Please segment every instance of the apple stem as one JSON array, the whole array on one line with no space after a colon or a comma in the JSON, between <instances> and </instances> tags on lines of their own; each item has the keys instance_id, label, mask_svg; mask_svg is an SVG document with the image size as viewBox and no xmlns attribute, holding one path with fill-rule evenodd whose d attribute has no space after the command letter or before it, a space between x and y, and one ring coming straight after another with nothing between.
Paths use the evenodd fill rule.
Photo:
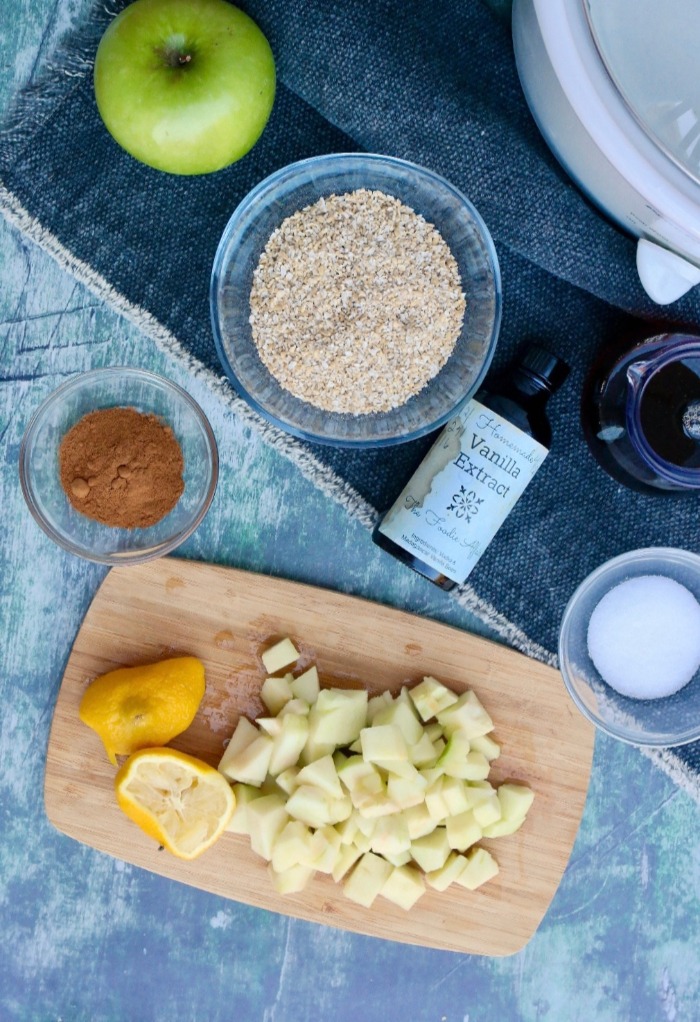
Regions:
<instances>
[{"instance_id":1,"label":"apple stem","mask_svg":"<svg viewBox=\"0 0 700 1022\"><path fill-rule=\"evenodd\" d=\"M164 41L162 46L157 49L156 52L164 63L172 69L184 69L193 61L194 55L194 50L188 47L184 36L174 36Z\"/></svg>"}]
</instances>

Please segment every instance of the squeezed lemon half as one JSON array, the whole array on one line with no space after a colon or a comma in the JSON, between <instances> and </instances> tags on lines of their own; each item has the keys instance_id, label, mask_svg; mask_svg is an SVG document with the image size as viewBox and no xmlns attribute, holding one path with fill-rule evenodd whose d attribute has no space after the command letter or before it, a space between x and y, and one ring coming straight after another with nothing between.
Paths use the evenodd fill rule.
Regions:
<instances>
[{"instance_id":1,"label":"squeezed lemon half","mask_svg":"<svg viewBox=\"0 0 700 1022\"><path fill-rule=\"evenodd\" d=\"M204 665L196 657L178 657L139 667L117 669L95 679L87 688L80 703L79 714L82 721L96 731L103 743L111 762L116 765L116 755L128 755L142 748L164 745L186 729L192 723L205 691Z\"/></svg>"},{"instance_id":2,"label":"squeezed lemon half","mask_svg":"<svg viewBox=\"0 0 700 1022\"><path fill-rule=\"evenodd\" d=\"M121 767L115 779L117 800L122 810L150 836L178 857L189 860L198 856L213 844L225 829L231 818L236 804L235 796L226 779L213 767L199 759L169 748L149 748L134 753Z\"/></svg>"}]
</instances>

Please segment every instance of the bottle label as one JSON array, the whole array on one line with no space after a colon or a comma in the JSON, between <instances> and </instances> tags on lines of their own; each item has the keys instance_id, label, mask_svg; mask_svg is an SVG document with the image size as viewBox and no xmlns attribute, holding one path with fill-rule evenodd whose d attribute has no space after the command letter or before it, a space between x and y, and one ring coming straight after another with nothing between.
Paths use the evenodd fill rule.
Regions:
<instances>
[{"instance_id":1,"label":"bottle label","mask_svg":"<svg viewBox=\"0 0 700 1022\"><path fill-rule=\"evenodd\" d=\"M461 585L465 580L548 454L546 448L507 420L473 398L459 414L445 427L419 467L379 526L379 532L449 579Z\"/></svg>"}]
</instances>

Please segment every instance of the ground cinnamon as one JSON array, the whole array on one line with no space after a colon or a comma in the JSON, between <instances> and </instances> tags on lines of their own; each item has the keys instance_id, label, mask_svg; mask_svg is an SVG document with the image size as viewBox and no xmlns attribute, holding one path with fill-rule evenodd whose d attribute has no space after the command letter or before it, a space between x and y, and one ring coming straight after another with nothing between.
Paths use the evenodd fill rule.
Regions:
<instances>
[{"instance_id":1,"label":"ground cinnamon","mask_svg":"<svg viewBox=\"0 0 700 1022\"><path fill-rule=\"evenodd\" d=\"M183 474L184 464L181 448L171 428L154 415L142 413L131 407L116 407L91 412L78 421L65 435L59 447L59 464L61 484L71 504L83 514L105 525L130 529L150 526L161 520L175 505L184 489Z\"/></svg>"}]
</instances>

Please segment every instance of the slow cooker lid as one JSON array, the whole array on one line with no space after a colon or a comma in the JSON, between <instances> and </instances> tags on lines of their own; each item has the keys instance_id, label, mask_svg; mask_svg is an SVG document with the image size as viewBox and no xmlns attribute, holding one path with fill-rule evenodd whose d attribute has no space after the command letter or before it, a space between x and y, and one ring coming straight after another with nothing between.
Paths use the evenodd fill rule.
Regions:
<instances>
[{"instance_id":1,"label":"slow cooker lid","mask_svg":"<svg viewBox=\"0 0 700 1022\"><path fill-rule=\"evenodd\" d=\"M694 180L700 184L700 75L697 69L697 55L700 50L700 0L582 0L596 46L607 71L628 107L650 138Z\"/></svg>"}]
</instances>

